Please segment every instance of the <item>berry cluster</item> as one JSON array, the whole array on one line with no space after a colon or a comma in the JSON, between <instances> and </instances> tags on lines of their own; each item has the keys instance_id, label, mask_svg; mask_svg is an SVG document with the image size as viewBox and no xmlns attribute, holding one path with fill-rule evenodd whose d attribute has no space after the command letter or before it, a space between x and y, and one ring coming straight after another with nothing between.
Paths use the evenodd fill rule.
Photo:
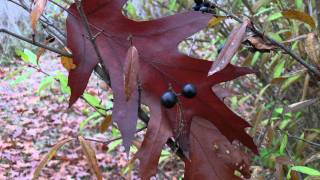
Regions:
<instances>
[{"instance_id":1,"label":"berry cluster","mask_svg":"<svg viewBox=\"0 0 320 180\"><path fill-rule=\"evenodd\" d=\"M205 12L209 12L210 10L210 8L212 8L209 2L205 2L202 0L195 0L195 7L194 5L193 10L198 11Z\"/></svg>"},{"instance_id":2,"label":"berry cluster","mask_svg":"<svg viewBox=\"0 0 320 180\"><path fill-rule=\"evenodd\" d=\"M181 94L177 94L171 90L167 90L161 97L161 102L163 106L167 108L171 108L175 106L175 105L178 101L178 96ZM185 84L182 89L181 95L187 98L192 98L196 96L197 92L196 88L193 84L187 83L189 84Z\"/></svg>"}]
</instances>

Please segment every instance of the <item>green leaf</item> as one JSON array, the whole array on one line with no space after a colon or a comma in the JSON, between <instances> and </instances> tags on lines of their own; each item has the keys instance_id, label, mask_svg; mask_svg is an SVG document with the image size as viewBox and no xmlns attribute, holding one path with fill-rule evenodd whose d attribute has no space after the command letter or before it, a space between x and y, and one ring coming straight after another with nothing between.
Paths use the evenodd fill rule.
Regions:
<instances>
[{"instance_id":1,"label":"green leaf","mask_svg":"<svg viewBox=\"0 0 320 180\"><path fill-rule=\"evenodd\" d=\"M285 134L282 139L281 146L280 144L279 152L280 154L284 154L284 152L288 142L288 136Z\"/></svg>"},{"instance_id":2,"label":"green leaf","mask_svg":"<svg viewBox=\"0 0 320 180\"><path fill-rule=\"evenodd\" d=\"M91 106L97 107L100 107L100 100L98 98L87 93L85 93L84 92L83 97Z\"/></svg>"},{"instance_id":3,"label":"green leaf","mask_svg":"<svg viewBox=\"0 0 320 180\"><path fill-rule=\"evenodd\" d=\"M30 75L34 73L34 72L33 68L32 70L28 70L27 72L22 74L19 76L14 80L10 82L10 85L14 86L24 81L29 78Z\"/></svg>"},{"instance_id":4,"label":"green leaf","mask_svg":"<svg viewBox=\"0 0 320 180\"><path fill-rule=\"evenodd\" d=\"M81 122L79 126L79 130L81 131L85 128L83 127L86 126L91 120L101 117L101 114L97 112L94 113L86 119Z\"/></svg>"},{"instance_id":5,"label":"green leaf","mask_svg":"<svg viewBox=\"0 0 320 180\"><path fill-rule=\"evenodd\" d=\"M19 49L15 49L15 51L16 55L20 57L25 63L29 63L29 58L24 52Z\"/></svg>"},{"instance_id":6,"label":"green leaf","mask_svg":"<svg viewBox=\"0 0 320 180\"><path fill-rule=\"evenodd\" d=\"M30 63L37 66L38 65L37 60L37 58L36 54L35 54L31 51L27 49L24 49L24 53L28 56L28 59Z\"/></svg>"},{"instance_id":7,"label":"green leaf","mask_svg":"<svg viewBox=\"0 0 320 180\"><path fill-rule=\"evenodd\" d=\"M38 90L37 91L38 95L39 94L46 88L53 84L54 80L55 79L51 76L48 76L44 78L41 80Z\"/></svg>"},{"instance_id":8,"label":"green leaf","mask_svg":"<svg viewBox=\"0 0 320 180\"><path fill-rule=\"evenodd\" d=\"M172 11L176 10L177 4L176 0L171 0L168 7L170 11Z\"/></svg>"},{"instance_id":9,"label":"green leaf","mask_svg":"<svg viewBox=\"0 0 320 180\"><path fill-rule=\"evenodd\" d=\"M108 147L108 153L111 152L118 146L122 143L122 140L120 139L115 141L114 141L109 144Z\"/></svg>"},{"instance_id":10,"label":"green leaf","mask_svg":"<svg viewBox=\"0 0 320 180\"><path fill-rule=\"evenodd\" d=\"M285 64L285 60L281 60L281 62L277 64L275 68L274 67L273 78L275 78L280 77L284 68Z\"/></svg>"},{"instance_id":11,"label":"green leaf","mask_svg":"<svg viewBox=\"0 0 320 180\"><path fill-rule=\"evenodd\" d=\"M296 75L295 75L289 78L282 84L281 89L282 91L286 89L292 84L296 82L301 78L303 74L298 74Z\"/></svg>"},{"instance_id":12,"label":"green leaf","mask_svg":"<svg viewBox=\"0 0 320 180\"><path fill-rule=\"evenodd\" d=\"M68 80L66 76L59 71L57 71L55 76L55 80L56 79L59 81L60 85L60 89L62 93L67 94L71 94L71 91L69 86L68 85Z\"/></svg>"},{"instance_id":13,"label":"green leaf","mask_svg":"<svg viewBox=\"0 0 320 180\"><path fill-rule=\"evenodd\" d=\"M276 12L278 13L275 13L269 16L267 20L269 21L273 21L278 19L282 17L283 16L281 12Z\"/></svg>"},{"instance_id":14,"label":"green leaf","mask_svg":"<svg viewBox=\"0 0 320 180\"><path fill-rule=\"evenodd\" d=\"M253 57L252 61L251 62L251 66L254 66L258 60L260 58L261 54L260 52L256 52Z\"/></svg>"},{"instance_id":15,"label":"green leaf","mask_svg":"<svg viewBox=\"0 0 320 180\"><path fill-rule=\"evenodd\" d=\"M304 5L303 0L295 0L295 2L297 9L302 10L303 10L303 3Z\"/></svg>"},{"instance_id":16,"label":"green leaf","mask_svg":"<svg viewBox=\"0 0 320 180\"><path fill-rule=\"evenodd\" d=\"M136 18L137 16L136 12L137 12L135 7L131 1L130 0L127 4L127 11L129 16Z\"/></svg>"},{"instance_id":17,"label":"green leaf","mask_svg":"<svg viewBox=\"0 0 320 180\"><path fill-rule=\"evenodd\" d=\"M292 167L291 167L287 175L287 179L290 179L291 178L291 174L290 176L292 170L295 171L311 176L320 176L320 171L317 170L306 166L294 166Z\"/></svg>"}]
</instances>

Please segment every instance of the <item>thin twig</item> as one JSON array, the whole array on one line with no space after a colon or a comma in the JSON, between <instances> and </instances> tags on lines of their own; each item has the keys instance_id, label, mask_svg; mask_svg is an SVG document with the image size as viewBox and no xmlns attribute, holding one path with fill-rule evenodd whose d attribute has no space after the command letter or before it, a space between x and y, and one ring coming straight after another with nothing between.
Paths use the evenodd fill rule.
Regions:
<instances>
[{"instance_id":1,"label":"thin twig","mask_svg":"<svg viewBox=\"0 0 320 180\"><path fill-rule=\"evenodd\" d=\"M52 23L51 23L49 19L43 15L41 15L40 21L43 26L50 27L48 28L50 32L49 33L58 39L63 46L65 46L66 43L65 42L66 35L58 28ZM7 0L10 2L20 7L29 13L31 12L31 9L26 6L23 4L21 4L13 0ZM62 38L57 34L51 30L49 29L51 28L55 31L59 33L59 34L64 37Z\"/></svg>"},{"instance_id":2,"label":"thin twig","mask_svg":"<svg viewBox=\"0 0 320 180\"><path fill-rule=\"evenodd\" d=\"M31 44L48 50L54 52L63 56L69 57L73 57L71 56L73 55L65 51L55 48L51 47L36 41L29 39L25 37L12 32L7 30L7 29L0 28L0 33L5 33L10 35L18 39L22 40Z\"/></svg>"},{"instance_id":3,"label":"thin twig","mask_svg":"<svg viewBox=\"0 0 320 180\"><path fill-rule=\"evenodd\" d=\"M88 38L90 41L98 57L100 63L103 64L102 57L100 52L96 43L96 37L93 35L89 25L89 23L82 6L81 2L78 0L74 1L76 2L77 9L79 14L82 20L83 24L83 25L88 34Z\"/></svg>"},{"instance_id":4,"label":"thin twig","mask_svg":"<svg viewBox=\"0 0 320 180\"><path fill-rule=\"evenodd\" d=\"M91 138L87 138L87 137L83 139L85 139L89 141L97 142L98 143L109 144L115 141L122 139L122 136L109 140L105 141ZM138 133L146 129L146 127L143 127L137 130L136 131L135 133Z\"/></svg>"},{"instance_id":5,"label":"thin twig","mask_svg":"<svg viewBox=\"0 0 320 180\"><path fill-rule=\"evenodd\" d=\"M293 138L307 143L314 146L319 147L320 147L320 144L318 143L313 142L299 137L292 135L284 131L279 129L279 131L285 134L290 138Z\"/></svg>"}]
</instances>

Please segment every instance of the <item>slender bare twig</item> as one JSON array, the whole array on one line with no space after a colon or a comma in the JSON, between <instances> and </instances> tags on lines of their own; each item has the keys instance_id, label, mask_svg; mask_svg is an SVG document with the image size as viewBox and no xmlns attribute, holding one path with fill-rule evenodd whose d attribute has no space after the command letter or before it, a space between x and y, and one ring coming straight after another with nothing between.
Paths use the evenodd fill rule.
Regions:
<instances>
[{"instance_id":1,"label":"slender bare twig","mask_svg":"<svg viewBox=\"0 0 320 180\"><path fill-rule=\"evenodd\" d=\"M3 33L8 34L18 39L22 40L31 44L48 50L54 52L63 56L69 57L73 57L71 56L73 55L68 52L55 48L51 47L39 42L35 41L32 40L20 35L7 30L7 29L0 28L0 33Z\"/></svg>"},{"instance_id":2,"label":"slender bare twig","mask_svg":"<svg viewBox=\"0 0 320 180\"><path fill-rule=\"evenodd\" d=\"M91 138L86 137L85 139L89 141L97 142L98 143L109 144L115 141L122 139L122 136L109 140L105 141ZM136 129L136 133L138 133L146 129L146 127L143 127L141 128L137 130Z\"/></svg>"},{"instance_id":3,"label":"slender bare twig","mask_svg":"<svg viewBox=\"0 0 320 180\"><path fill-rule=\"evenodd\" d=\"M88 38L90 41L98 57L99 61L99 62L103 64L102 57L100 52L96 43L96 36L92 34L92 32L90 28L89 23L82 6L81 2L78 0L74 1L76 2L77 9L79 14L82 20L83 24L83 25L88 34Z\"/></svg>"},{"instance_id":4,"label":"slender bare twig","mask_svg":"<svg viewBox=\"0 0 320 180\"><path fill-rule=\"evenodd\" d=\"M320 145L319 143L317 143L298 137L290 134L289 133L282 130L278 129L279 131L285 134L290 138L294 138L294 139L302 141L314 146L318 147L319 149Z\"/></svg>"}]
</instances>

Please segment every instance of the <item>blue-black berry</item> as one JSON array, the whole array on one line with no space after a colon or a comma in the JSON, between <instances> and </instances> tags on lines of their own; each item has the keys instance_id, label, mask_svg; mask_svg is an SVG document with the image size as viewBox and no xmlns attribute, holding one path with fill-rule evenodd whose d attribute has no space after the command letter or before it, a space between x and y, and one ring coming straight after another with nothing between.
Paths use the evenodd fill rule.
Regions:
<instances>
[{"instance_id":1,"label":"blue-black berry","mask_svg":"<svg viewBox=\"0 0 320 180\"><path fill-rule=\"evenodd\" d=\"M182 95L187 98L192 98L196 96L197 92L196 88L193 84L187 83L189 84L184 85L182 89Z\"/></svg>"},{"instance_id":2,"label":"blue-black berry","mask_svg":"<svg viewBox=\"0 0 320 180\"><path fill-rule=\"evenodd\" d=\"M163 106L167 108L171 108L174 107L178 100L177 95L171 91L166 91L161 97L161 102Z\"/></svg>"},{"instance_id":3,"label":"blue-black berry","mask_svg":"<svg viewBox=\"0 0 320 180\"><path fill-rule=\"evenodd\" d=\"M201 4L195 4L195 6L193 6L193 10L195 11L199 11L202 6Z\"/></svg>"}]
</instances>

